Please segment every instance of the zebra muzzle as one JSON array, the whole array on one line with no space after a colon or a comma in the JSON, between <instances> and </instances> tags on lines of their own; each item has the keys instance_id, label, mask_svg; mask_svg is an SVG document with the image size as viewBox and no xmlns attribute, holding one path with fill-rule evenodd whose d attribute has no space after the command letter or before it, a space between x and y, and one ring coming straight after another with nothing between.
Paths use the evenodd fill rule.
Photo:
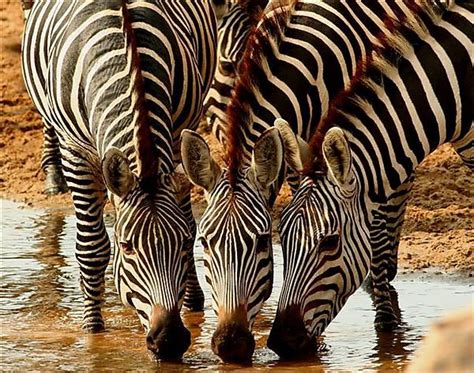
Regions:
<instances>
[{"instance_id":1,"label":"zebra muzzle","mask_svg":"<svg viewBox=\"0 0 474 373\"><path fill-rule=\"evenodd\" d=\"M212 338L212 342L211 344L213 352L221 358L225 362L245 363L251 361L255 346L255 340L249 330L241 325L236 323L230 323L219 327L218 327Z\"/></svg>"},{"instance_id":2,"label":"zebra muzzle","mask_svg":"<svg viewBox=\"0 0 474 373\"><path fill-rule=\"evenodd\" d=\"M276 353L283 359L293 359L305 357L311 355L316 351L316 344L313 338L310 337L304 325L304 322L299 307L294 305L283 311L278 311L267 342L268 347Z\"/></svg>"},{"instance_id":3,"label":"zebra muzzle","mask_svg":"<svg viewBox=\"0 0 474 373\"><path fill-rule=\"evenodd\" d=\"M157 358L167 360L173 360L180 359L189 347L191 342L191 336L189 330L185 328L182 321L178 310L167 311L162 306L154 306L152 312L150 320L150 328L147 335L146 340L148 350L152 352Z\"/></svg>"},{"instance_id":4,"label":"zebra muzzle","mask_svg":"<svg viewBox=\"0 0 474 373\"><path fill-rule=\"evenodd\" d=\"M247 318L247 310L243 307L239 307L236 311L230 314L220 315L217 328L212 337L211 345L213 352L221 358L224 362L245 363L250 362L255 348L255 341L253 335L249 330Z\"/></svg>"}]
</instances>

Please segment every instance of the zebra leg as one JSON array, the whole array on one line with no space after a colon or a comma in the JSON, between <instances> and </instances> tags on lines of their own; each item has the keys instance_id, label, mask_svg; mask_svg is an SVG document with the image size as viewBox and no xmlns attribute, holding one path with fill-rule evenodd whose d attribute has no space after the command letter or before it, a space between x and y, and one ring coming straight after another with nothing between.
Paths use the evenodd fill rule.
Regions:
<instances>
[{"instance_id":1,"label":"zebra leg","mask_svg":"<svg viewBox=\"0 0 474 373\"><path fill-rule=\"evenodd\" d=\"M388 276L389 259L392 253L390 242L387 232L385 218L383 214L378 211L374 214L374 218L371 232L371 236L373 255L371 265L371 271L370 275L372 280L372 289L376 313L375 322L375 328L379 331L387 331L392 330L397 326L398 322L392 306L390 292L390 286Z\"/></svg>"},{"instance_id":2,"label":"zebra leg","mask_svg":"<svg viewBox=\"0 0 474 373\"><path fill-rule=\"evenodd\" d=\"M400 241L401 233L408 201L415 177L413 174L410 179L401 185L398 189L389 199L387 204L381 208L385 215L385 220L387 225L387 229L390 241L391 251L390 257L388 259L388 270L387 268L388 281L390 282L396 277L398 266L398 249Z\"/></svg>"},{"instance_id":3,"label":"zebra leg","mask_svg":"<svg viewBox=\"0 0 474 373\"><path fill-rule=\"evenodd\" d=\"M87 332L99 332L104 330L104 323L101 312L105 283L105 273L110 257L110 243L103 219L103 210L105 203L106 190L98 175L98 167L83 159L75 152L63 151L63 167L68 185L71 191L75 210L77 231L76 236L76 248L75 255L79 265L80 275L80 283L84 298L83 329Z\"/></svg>"},{"instance_id":4,"label":"zebra leg","mask_svg":"<svg viewBox=\"0 0 474 373\"><path fill-rule=\"evenodd\" d=\"M414 176L413 176L399 187L397 191L388 199L386 203L380 206L373 224L373 231L371 231L373 256L372 260L370 277L376 312L376 318L375 325L378 330L390 330L398 324L398 318L393 311L393 305L390 300L390 282L395 278L398 267L398 250L402 225L410 192L414 181Z\"/></svg>"},{"instance_id":5,"label":"zebra leg","mask_svg":"<svg viewBox=\"0 0 474 373\"><path fill-rule=\"evenodd\" d=\"M187 242L185 248L188 253L188 267L185 293L184 300L184 306L192 311L200 311L204 309L204 294L199 283L196 271L194 256L194 243L196 235L196 224L192 212L190 193L188 193L184 199L180 201L180 205L188 221L189 227L190 227L191 237Z\"/></svg>"},{"instance_id":6,"label":"zebra leg","mask_svg":"<svg viewBox=\"0 0 474 373\"><path fill-rule=\"evenodd\" d=\"M45 174L46 178L45 180L44 193L50 195L54 195L67 192L68 188L63 173L61 163L61 156L59 146L59 142L55 131L52 125L47 121L43 119L44 127L44 143L41 164L41 168Z\"/></svg>"}]
</instances>

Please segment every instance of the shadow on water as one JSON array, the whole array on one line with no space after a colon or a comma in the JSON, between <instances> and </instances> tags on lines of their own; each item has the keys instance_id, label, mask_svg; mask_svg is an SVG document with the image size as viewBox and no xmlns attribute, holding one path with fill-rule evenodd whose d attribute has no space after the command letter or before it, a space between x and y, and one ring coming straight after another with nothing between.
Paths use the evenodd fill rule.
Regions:
<instances>
[{"instance_id":1,"label":"shadow on water","mask_svg":"<svg viewBox=\"0 0 474 373\"><path fill-rule=\"evenodd\" d=\"M282 280L282 257L280 248L275 247L275 279L273 293L257 319L254 330L257 347L252 366L244 367L221 363L210 350L210 340L216 324L216 317L211 308L209 290L204 282L202 248L197 245L196 258L199 275L207 296L204 312L193 313L185 311L183 319L192 334L192 344L181 363L168 363L152 361L146 350L143 332L134 313L121 304L114 290L111 268L107 272L105 315L107 332L95 335L85 335L81 330L82 297L79 288L78 269L74 256L75 222L69 211L24 209L14 203L3 201L1 207L2 222L0 288L0 348L2 356L0 370L59 370L114 371L135 370L183 372L194 370L228 371L238 369L243 371L266 370L273 367L280 371L339 371L344 370L385 371L401 371L407 363L429 324L436 318L450 310L463 306L472 299L472 292L468 284L441 276L425 278L418 276L401 276L394 282L399 294L393 289L392 296L401 321L400 327L392 333L376 333L373 326L374 313L370 297L361 289L352 297L321 338L317 356L305 361L291 362L279 361L278 357L266 347L266 341L275 313ZM110 230L113 219L109 216L106 220Z\"/></svg>"}]
</instances>

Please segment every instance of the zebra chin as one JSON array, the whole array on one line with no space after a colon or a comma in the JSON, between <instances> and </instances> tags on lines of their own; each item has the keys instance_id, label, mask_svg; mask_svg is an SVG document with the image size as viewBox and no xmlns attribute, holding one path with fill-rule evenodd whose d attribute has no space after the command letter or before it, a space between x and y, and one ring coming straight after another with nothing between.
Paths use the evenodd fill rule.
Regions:
<instances>
[{"instance_id":1,"label":"zebra chin","mask_svg":"<svg viewBox=\"0 0 474 373\"><path fill-rule=\"evenodd\" d=\"M300 307L295 304L282 311L278 311L274 322L267 342L267 346L282 358L287 360L303 358L313 355L316 351L317 345L315 338L311 337L305 326Z\"/></svg>"},{"instance_id":2,"label":"zebra chin","mask_svg":"<svg viewBox=\"0 0 474 373\"><path fill-rule=\"evenodd\" d=\"M221 358L224 362L247 363L251 361L255 346L255 341L253 336L249 329L249 324L247 320L247 309L243 306L239 306L234 312L224 315L220 312L218 325L212 337L211 345L213 352Z\"/></svg>"},{"instance_id":3,"label":"zebra chin","mask_svg":"<svg viewBox=\"0 0 474 373\"><path fill-rule=\"evenodd\" d=\"M146 338L147 348L156 358L164 360L176 360L180 359L190 346L191 342L191 334L185 327L180 316L179 310L176 308L170 311L161 306L155 305L152 309L148 332Z\"/></svg>"}]
</instances>

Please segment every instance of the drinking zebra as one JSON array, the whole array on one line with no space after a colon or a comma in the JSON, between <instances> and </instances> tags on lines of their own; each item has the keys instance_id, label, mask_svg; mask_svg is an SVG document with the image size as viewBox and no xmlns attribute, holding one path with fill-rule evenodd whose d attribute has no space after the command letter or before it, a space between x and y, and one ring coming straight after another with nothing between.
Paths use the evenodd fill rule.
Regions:
<instances>
[{"instance_id":1,"label":"drinking zebra","mask_svg":"<svg viewBox=\"0 0 474 373\"><path fill-rule=\"evenodd\" d=\"M400 187L410 180L418 164L441 144L450 142L471 168L474 160L473 104L474 100L474 29L472 25L474 10L472 2L458 1L447 10L430 1L407 1L399 4L403 11L398 17L388 19L384 22L391 31L377 39L373 50L360 60L355 74L348 89L339 93L332 102L328 113L315 130L308 144L301 142L302 151L291 131L286 131L290 166L304 173L304 178L291 203L282 213L280 228L284 260L284 281L274 324L268 340L269 347L282 356L295 356L311 352L315 347L315 338L322 333L370 271L374 289L377 324L386 329L394 327L397 322L391 304L389 290L389 257L393 251L393 245L385 231L386 221L380 210L393 196L398 197Z\"/></svg>"},{"instance_id":2,"label":"drinking zebra","mask_svg":"<svg viewBox=\"0 0 474 373\"><path fill-rule=\"evenodd\" d=\"M104 329L101 307L103 302L104 274L110 257L110 245L103 220L103 210L107 194L116 211L113 268L116 288L123 302L135 308L147 335L148 348L162 357L180 357L190 344L190 333L183 325L179 313L183 303L192 309L203 309L203 295L196 277L192 252L195 229L190 207L189 185L175 168L179 155L179 139L183 128L196 128L201 116L203 99L209 88L215 66L216 21L210 2L78 1L37 1L29 13L23 38L22 63L25 82L31 97L45 121L50 123L58 137L66 180L72 193L77 222L76 256L79 264L84 301L83 329L96 333Z\"/></svg>"},{"instance_id":3,"label":"drinking zebra","mask_svg":"<svg viewBox=\"0 0 474 373\"><path fill-rule=\"evenodd\" d=\"M218 59L217 66L213 82L204 103L206 117L208 122L208 127L220 142L225 142L225 114L227 106L231 98L231 92L235 84L238 72L239 64L243 56L248 38L251 32L252 28L256 26L262 15L268 0L253 1L243 0L228 4L229 5L218 25L217 52Z\"/></svg>"},{"instance_id":4,"label":"drinking zebra","mask_svg":"<svg viewBox=\"0 0 474 373\"><path fill-rule=\"evenodd\" d=\"M278 117L287 118L294 132L307 141L320 119L327 112L330 100L342 88L349 84L360 57L364 55L378 34L385 30L384 21L386 14L401 11L397 1L381 2L341 2L308 0L289 3L282 7L274 6L251 35L240 67L239 77L226 116L226 137L224 141L227 164L226 170L220 170L203 139L195 133L184 132L182 146L183 166L191 181L206 190L209 203L200 223L200 237L205 248L204 255L207 272L206 276L212 290L213 307L218 316L218 325L213 337L212 348L223 360L249 360L255 347L251 331L255 317L271 291L272 277L271 218L270 211L287 167L281 167L282 147L281 136L273 124ZM297 185L298 177L292 182Z\"/></svg>"}]
</instances>

